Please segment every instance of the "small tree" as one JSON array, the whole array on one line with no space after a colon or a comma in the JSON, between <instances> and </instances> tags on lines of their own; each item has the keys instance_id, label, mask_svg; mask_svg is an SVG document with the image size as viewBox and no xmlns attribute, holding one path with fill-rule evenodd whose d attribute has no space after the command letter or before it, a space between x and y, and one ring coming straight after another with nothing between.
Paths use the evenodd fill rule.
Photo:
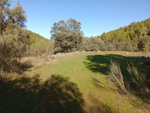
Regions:
<instances>
[{"instance_id":1,"label":"small tree","mask_svg":"<svg viewBox=\"0 0 150 113\"><path fill-rule=\"evenodd\" d=\"M144 36L141 36L138 43L138 47L139 51L150 51L150 36L146 36L148 35Z\"/></svg>"},{"instance_id":2,"label":"small tree","mask_svg":"<svg viewBox=\"0 0 150 113\"><path fill-rule=\"evenodd\" d=\"M117 85L124 94L130 95L130 94L126 88L125 85L123 75L121 71L121 69L119 63L112 61L110 61L111 64L109 66L109 73L111 76L112 81Z\"/></svg>"},{"instance_id":3,"label":"small tree","mask_svg":"<svg viewBox=\"0 0 150 113\"><path fill-rule=\"evenodd\" d=\"M26 47L28 46L29 42L29 38L30 38L26 30L24 29L26 20L25 12L22 8L22 7L18 1L18 3L15 7L11 9L10 6L11 2L8 0L1 0L0 3L0 67L2 71L13 72L11 71L16 71L19 66L20 60L22 58L26 51Z\"/></svg>"},{"instance_id":4,"label":"small tree","mask_svg":"<svg viewBox=\"0 0 150 113\"><path fill-rule=\"evenodd\" d=\"M54 23L54 24L51 31L49 32L52 34L52 38L54 38L55 44L55 48L59 48L64 52L68 52L74 50L72 49L76 49L77 50L82 42L83 34L83 32L81 30L81 23L76 21L77 20L70 18L72 19L67 20L67 22L63 21L64 20L57 22L59 23Z\"/></svg>"}]
</instances>

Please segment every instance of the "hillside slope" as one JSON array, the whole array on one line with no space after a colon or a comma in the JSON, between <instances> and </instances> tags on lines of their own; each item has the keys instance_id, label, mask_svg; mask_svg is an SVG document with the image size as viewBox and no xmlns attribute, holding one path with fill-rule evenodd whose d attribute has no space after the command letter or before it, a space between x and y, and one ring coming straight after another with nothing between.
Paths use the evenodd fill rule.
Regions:
<instances>
[{"instance_id":1,"label":"hillside slope","mask_svg":"<svg viewBox=\"0 0 150 113\"><path fill-rule=\"evenodd\" d=\"M43 37L38 34L35 33L31 31L28 31L28 33L30 37L30 48L28 50L29 55L31 55L35 56L40 55L49 51L51 47L52 45L53 47L53 45L52 41Z\"/></svg>"},{"instance_id":2,"label":"hillside slope","mask_svg":"<svg viewBox=\"0 0 150 113\"><path fill-rule=\"evenodd\" d=\"M149 35L150 37L150 18L149 18L145 20L140 22L134 22L129 25L124 27L120 27L119 29L115 30L105 33L101 34L103 35L97 36L97 38L100 38L106 41L119 42L127 42L138 43L139 39L143 37L141 36L148 36L150 39Z\"/></svg>"}]
</instances>

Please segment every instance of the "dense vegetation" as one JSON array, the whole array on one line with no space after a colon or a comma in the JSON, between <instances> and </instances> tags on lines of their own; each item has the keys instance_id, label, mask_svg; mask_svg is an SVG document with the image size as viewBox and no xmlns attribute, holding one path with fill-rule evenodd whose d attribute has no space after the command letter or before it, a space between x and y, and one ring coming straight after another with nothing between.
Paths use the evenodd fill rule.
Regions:
<instances>
[{"instance_id":1,"label":"dense vegetation","mask_svg":"<svg viewBox=\"0 0 150 113\"><path fill-rule=\"evenodd\" d=\"M10 8L11 4L12 3L8 0L4 0L0 1L0 18L1 16L0 25L0 71L9 72L21 72L22 69L21 68L25 66L21 64L21 59L26 56L41 56L43 55L45 57L49 55L53 54L53 50L54 46L52 39L51 41L42 37L41 36L34 33L25 29L25 23L27 20L25 14L25 12L19 2L14 8Z\"/></svg>"},{"instance_id":2,"label":"dense vegetation","mask_svg":"<svg viewBox=\"0 0 150 113\"><path fill-rule=\"evenodd\" d=\"M52 40L47 39L43 37L38 34L31 32L33 31L28 31L28 33L30 37L30 46L28 46L27 55L30 56L41 56L45 54L46 55L50 55L54 53L54 41Z\"/></svg>"},{"instance_id":3,"label":"dense vegetation","mask_svg":"<svg viewBox=\"0 0 150 113\"><path fill-rule=\"evenodd\" d=\"M122 27L116 30L108 32L109 33L104 33L101 35L96 37L101 39L103 40L107 43L112 43L113 46L120 44L123 46L118 46L122 48L123 48L127 46L126 44L128 44L128 46L135 46L133 47L129 47L132 48L130 51L150 51L150 18L144 21L138 22L137 23L135 22L132 23L128 26ZM122 50L124 49L119 49ZM128 50L130 49L125 49Z\"/></svg>"},{"instance_id":4,"label":"dense vegetation","mask_svg":"<svg viewBox=\"0 0 150 113\"><path fill-rule=\"evenodd\" d=\"M29 38L30 38L26 30L24 29L26 20L25 12L22 8L22 6L18 3L14 8L10 8L10 4L11 2L7 0L3 0L1 1L0 2L0 18L1 16L0 23L0 70L9 72L14 71L12 72L18 71L18 70L20 67L20 60L24 55L27 49L27 47L29 44Z\"/></svg>"}]
</instances>

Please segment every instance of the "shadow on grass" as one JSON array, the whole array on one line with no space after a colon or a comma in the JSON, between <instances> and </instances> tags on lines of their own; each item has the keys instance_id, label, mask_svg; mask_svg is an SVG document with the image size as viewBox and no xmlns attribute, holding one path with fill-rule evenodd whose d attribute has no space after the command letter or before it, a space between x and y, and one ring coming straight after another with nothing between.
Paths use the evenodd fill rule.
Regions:
<instances>
[{"instance_id":1,"label":"shadow on grass","mask_svg":"<svg viewBox=\"0 0 150 113\"><path fill-rule=\"evenodd\" d=\"M94 105L92 106L87 107L89 108L89 113L119 113L116 111L112 108L111 108L106 104L105 104L101 101L97 99L93 96L89 95L89 98L91 102L93 102Z\"/></svg>"},{"instance_id":2,"label":"shadow on grass","mask_svg":"<svg viewBox=\"0 0 150 113\"><path fill-rule=\"evenodd\" d=\"M140 72L145 73L148 75L150 72L150 66L144 64L144 61L142 57L132 57L117 55L111 54L107 54L109 55L91 55L87 56L87 60L89 61L85 62L84 63L88 69L92 71L93 72L97 73L101 73L107 75L109 70L108 65L110 64L110 60L118 62L120 65L123 75L127 75L123 77L125 78L123 79L128 80L128 78L130 78L126 68L127 68L128 64L132 64L138 68ZM150 76L147 77L150 78Z\"/></svg>"},{"instance_id":3,"label":"shadow on grass","mask_svg":"<svg viewBox=\"0 0 150 113\"><path fill-rule=\"evenodd\" d=\"M0 60L0 66L3 72L10 73L14 72L12 73L22 74L23 72L28 70L29 69L33 67L33 66L30 61L22 62L20 62L16 60L8 61L9 62L4 62Z\"/></svg>"},{"instance_id":4,"label":"shadow on grass","mask_svg":"<svg viewBox=\"0 0 150 113\"><path fill-rule=\"evenodd\" d=\"M87 56L87 62L84 62L87 68L93 72L97 73L101 73L105 75L108 75L109 70L108 65L110 64L110 60L118 62L120 65L121 70L123 75L125 86L128 90L129 91L134 94L140 98L143 98L141 94L138 92L141 90L139 90L134 82L130 82L133 80L132 79L130 75L127 71L128 64L130 65L134 65L138 70L139 72L145 74L147 79L147 86L150 86L150 66L145 63L146 61L147 63L147 59L146 59L142 57L137 57L125 56L110 54L106 55L91 55ZM95 86L102 88L106 90L113 91L113 89L112 89L98 80L92 78L93 82L94 82ZM120 92L122 91L118 90L119 93L122 93Z\"/></svg>"},{"instance_id":5,"label":"shadow on grass","mask_svg":"<svg viewBox=\"0 0 150 113\"><path fill-rule=\"evenodd\" d=\"M82 113L83 111L82 106L84 105L84 101L82 97L82 95L77 86L75 83L69 81L68 79L58 75L54 75L48 80L43 83L40 82L39 74L33 77L34 78L23 77L20 79L7 82L0 82L0 112L3 113Z\"/></svg>"},{"instance_id":6,"label":"shadow on grass","mask_svg":"<svg viewBox=\"0 0 150 113\"><path fill-rule=\"evenodd\" d=\"M113 92L114 92L118 91L114 88L110 87L110 85L104 83L99 80L98 80L94 78L92 78L92 80L95 86L102 89Z\"/></svg>"}]
</instances>

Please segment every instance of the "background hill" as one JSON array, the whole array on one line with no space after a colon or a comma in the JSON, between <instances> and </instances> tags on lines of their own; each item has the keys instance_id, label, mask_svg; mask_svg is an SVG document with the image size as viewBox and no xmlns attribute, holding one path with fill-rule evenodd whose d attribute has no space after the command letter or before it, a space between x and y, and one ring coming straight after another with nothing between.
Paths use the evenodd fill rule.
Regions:
<instances>
[{"instance_id":1,"label":"background hill","mask_svg":"<svg viewBox=\"0 0 150 113\"><path fill-rule=\"evenodd\" d=\"M120 27L119 29L111 31L107 33L103 33L101 36L97 36L97 38L100 38L106 41L119 42L130 42L130 41L134 43L137 43L140 37L143 36L150 36L150 18L149 18L144 21L138 22L134 22L129 25L124 27Z\"/></svg>"},{"instance_id":2,"label":"background hill","mask_svg":"<svg viewBox=\"0 0 150 113\"><path fill-rule=\"evenodd\" d=\"M53 45L54 47L53 41L45 38L38 34L28 30L28 33L30 37L30 46L28 50L28 54L30 55L37 56L35 55L40 55L44 53L47 53L52 47Z\"/></svg>"},{"instance_id":3,"label":"background hill","mask_svg":"<svg viewBox=\"0 0 150 113\"><path fill-rule=\"evenodd\" d=\"M134 50L139 51L149 51L150 49L150 18L149 18L145 20L140 22L134 22L129 25L124 27L120 27L119 29L111 31L107 33L103 33L102 35L96 37L99 38L105 41L106 42L119 43L117 42L122 43L131 43L136 49L133 50L136 51Z\"/></svg>"}]
</instances>

